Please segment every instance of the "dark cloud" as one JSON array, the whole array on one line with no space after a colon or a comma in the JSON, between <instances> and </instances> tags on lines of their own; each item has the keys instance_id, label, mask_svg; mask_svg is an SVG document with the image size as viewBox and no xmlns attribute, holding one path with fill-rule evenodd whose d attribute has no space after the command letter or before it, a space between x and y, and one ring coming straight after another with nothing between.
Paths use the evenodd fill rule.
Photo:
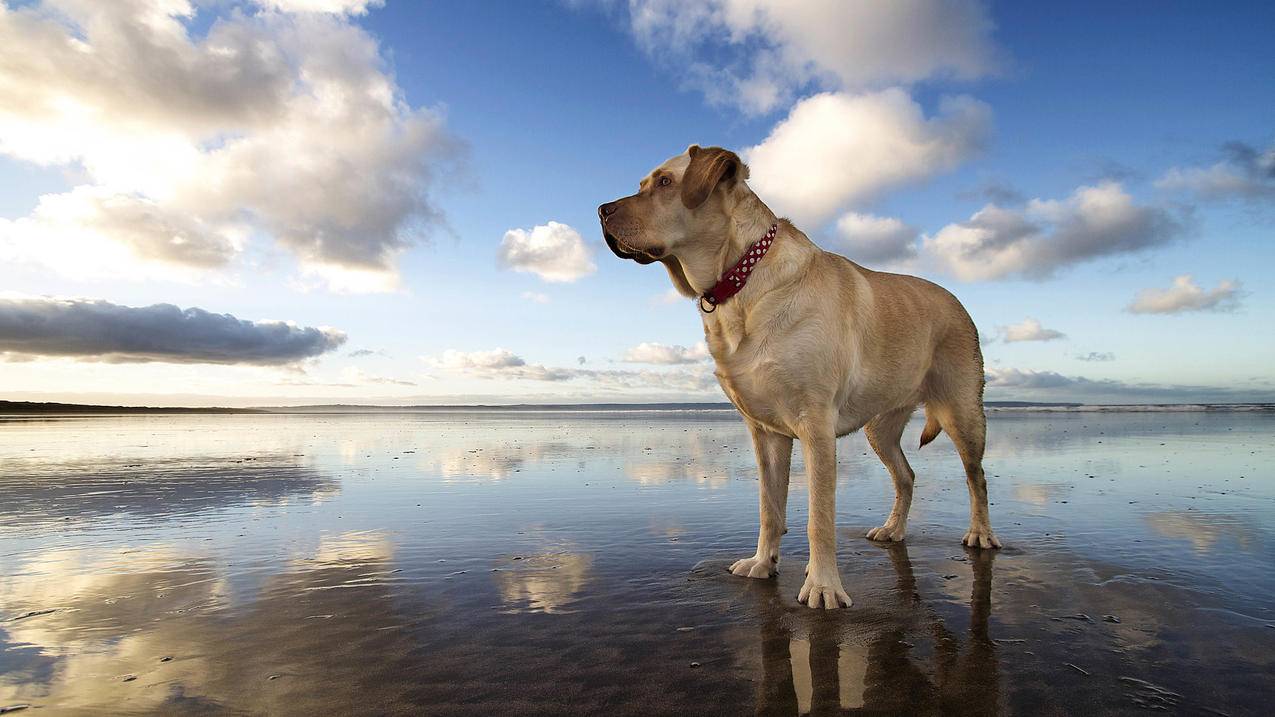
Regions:
<instances>
[{"instance_id":1,"label":"dark cloud","mask_svg":"<svg viewBox=\"0 0 1275 717\"><path fill-rule=\"evenodd\" d=\"M1037 371L1012 368L988 367L985 376L989 400L1031 400L1072 401L1086 403L1226 403L1269 402L1275 399L1275 391L1260 388L1132 382L1112 379L1094 379L1078 376L1068 376L1051 371Z\"/></svg>"},{"instance_id":2,"label":"dark cloud","mask_svg":"<svg viewBox=\"0 0 1275 717\"><path fill-rule=\"evenodd\" d=\"M1090 352L1087 354L1079 354L1075 357L1077 360L1089 362L1107 362L1115 360L1115 357L1114 353L1108 352Z\"/></svg>"},{"instance_id":3,"label":"dark cloud","mask_svg":"<svg viewBox=\"0 0 1275 717\"><path fill-rule=\"evenodd\" d=\"M1254 178L1264 180L1275 180L1275 150L1268 150L1263 152L1252 146L1238 141L1232 141L1223 145L1223 152L1232 163L1242 168Z\"/></svg>"},{"instance_id":4,"label":"dark cloud","mask_svg":"<svg viewBox=\"0 0 1275 717\"><path fill-rule=\"evenodd\" d=\"M14 357L55 356L112 362L153 362L270 365L282 365L313 357L341 346L347 337L334 329L303 327L280 321L247 321L228 314L215 314L199 308L181 309L168 303L134 308L96 300L39 298L35 299L0 299L0 354Z\"/></svg>"},{"instance_id":5,"label":"dark cloud","mask_svg":"<svg viewBox=\"0 0 1275 717\"><path fill-rule=\"evenodd\" d=\"M1087 183L1099 183L1104 181L1127 182L1136 182L1145 180L1144 173L1134 168L1110 158L1102 158L1089 162L1089 173L1083 180Z\"/></svg>"},{"instance_id":6,"label":"dark cloud","mask_svg":"<svg viewBox=\"0 0 1275 717\"><path fill-rule=\"evenodd\" d=\"M989 181L974 189L962 191L957 194L957 198L963 201L983 201L999 205L1010 205L1023 203L1027 197L1016 189L1009 185L1001 182Z\"/></svg>"},{"instance_id":7,"label":"dark cloud","mask_svg":"<svg viewBox=\"0 0 1275 717\"><path fill-rule=\"evenodd\" d=\"M1263 150L1243 142L1233 141L1222 145L1220 160L1207 167L1173 167L1157 182L1157 186L1165 189L1189 192L1203 199L1215 200L1240 199L1254 201L1275 199L1275 144Z\"/></svg>"}]
</instances>

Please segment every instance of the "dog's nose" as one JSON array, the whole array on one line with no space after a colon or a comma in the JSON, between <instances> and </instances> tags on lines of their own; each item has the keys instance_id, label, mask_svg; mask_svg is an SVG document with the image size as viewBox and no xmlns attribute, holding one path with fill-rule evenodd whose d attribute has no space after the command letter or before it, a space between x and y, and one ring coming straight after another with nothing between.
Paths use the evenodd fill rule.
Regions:
<instances>
[{"instance_id":1,"label":"dog's nose","mask_svg":"<svg viewBox=\"0 0 1275 717\"><path fill-rule=\"evenodd\" d=\"M605 203L599 206L598 211L601 220L604 221L611 215L615 213L617 206L617 202L608 202L610 203Z\"/></svg>"}]
</instances>

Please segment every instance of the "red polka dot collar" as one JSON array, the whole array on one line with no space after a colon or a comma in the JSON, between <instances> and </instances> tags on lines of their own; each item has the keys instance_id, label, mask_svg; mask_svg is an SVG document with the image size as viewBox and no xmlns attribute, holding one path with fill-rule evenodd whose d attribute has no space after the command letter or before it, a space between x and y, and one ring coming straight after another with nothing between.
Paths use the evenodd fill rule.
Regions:
<instances>
[{"instance_id":1,"label":"red polka dot collar","mask_svg":"<svg viewBox=\"0 0 1275 717\"><path fill-rule=\"evenodd\" d=\"M738 262L722 276L714 286L700 297L700 309L706 313L712 313L718 305L741 290L758 262L763 258L774 241L777 230L777 224L773 224L764 236L752 244Z\"/></svg>"}]
</instances>

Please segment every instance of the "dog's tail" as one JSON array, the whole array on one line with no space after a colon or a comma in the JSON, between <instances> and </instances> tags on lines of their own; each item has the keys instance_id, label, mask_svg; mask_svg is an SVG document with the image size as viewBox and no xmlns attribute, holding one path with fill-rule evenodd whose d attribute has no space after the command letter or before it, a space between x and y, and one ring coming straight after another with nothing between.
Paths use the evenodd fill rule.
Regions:
<instances>
[{"instance_id":1,"label":"dog's tail","mask_svg":"<svg viewBox=\"0 0 1275 717\"><path fill-rule=\"evenodd\" d=\"M921 434L919 448L923 447L935 439L942 430L940 425L937 419L927 405L926 410L926 423Z\"/></svg>"}]
</instances>

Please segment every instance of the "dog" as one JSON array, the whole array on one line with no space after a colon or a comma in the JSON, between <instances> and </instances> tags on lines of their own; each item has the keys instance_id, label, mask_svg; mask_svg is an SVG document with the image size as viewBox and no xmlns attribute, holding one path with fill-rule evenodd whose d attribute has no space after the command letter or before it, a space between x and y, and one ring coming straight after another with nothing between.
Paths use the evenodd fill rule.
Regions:
<instances>
[{"instance_id":1,"label":"dog","mask_svg":"<svg viewBox=\"0 0 1275 717\"><path fill-rule=\"evenodd\" d=\"M751 433L760 473L760 531L755 555L735 561L728 570L739 577L768 578L778 572L780 537L786 533L786 509L793 439L801 441L809 485L809 561L798 601L810 607L830 609L852 605L837 570L835 530L836 438L861 429L894 481L895 500L886 522L866 534L873 541L904 540L915 477L900 446L901 435L916 407L924 403L926 422L919 442L922 447L944 430L955 445L963 464L970 500L970 525L962 543L987 550L1001 546L990 525L983 459L986 430L983 363L977 330L962 304L944 288L917 277L873 271L818 247L788 220L777 217L747 185L748 168L735 153L722 148L693 146L669 159L640 180L638 192L598 207L604 240L615 256L642 264L662 263L678 293L697 300L715 374L725 394L742 415Z\"/></svg>"}]
</instances>

